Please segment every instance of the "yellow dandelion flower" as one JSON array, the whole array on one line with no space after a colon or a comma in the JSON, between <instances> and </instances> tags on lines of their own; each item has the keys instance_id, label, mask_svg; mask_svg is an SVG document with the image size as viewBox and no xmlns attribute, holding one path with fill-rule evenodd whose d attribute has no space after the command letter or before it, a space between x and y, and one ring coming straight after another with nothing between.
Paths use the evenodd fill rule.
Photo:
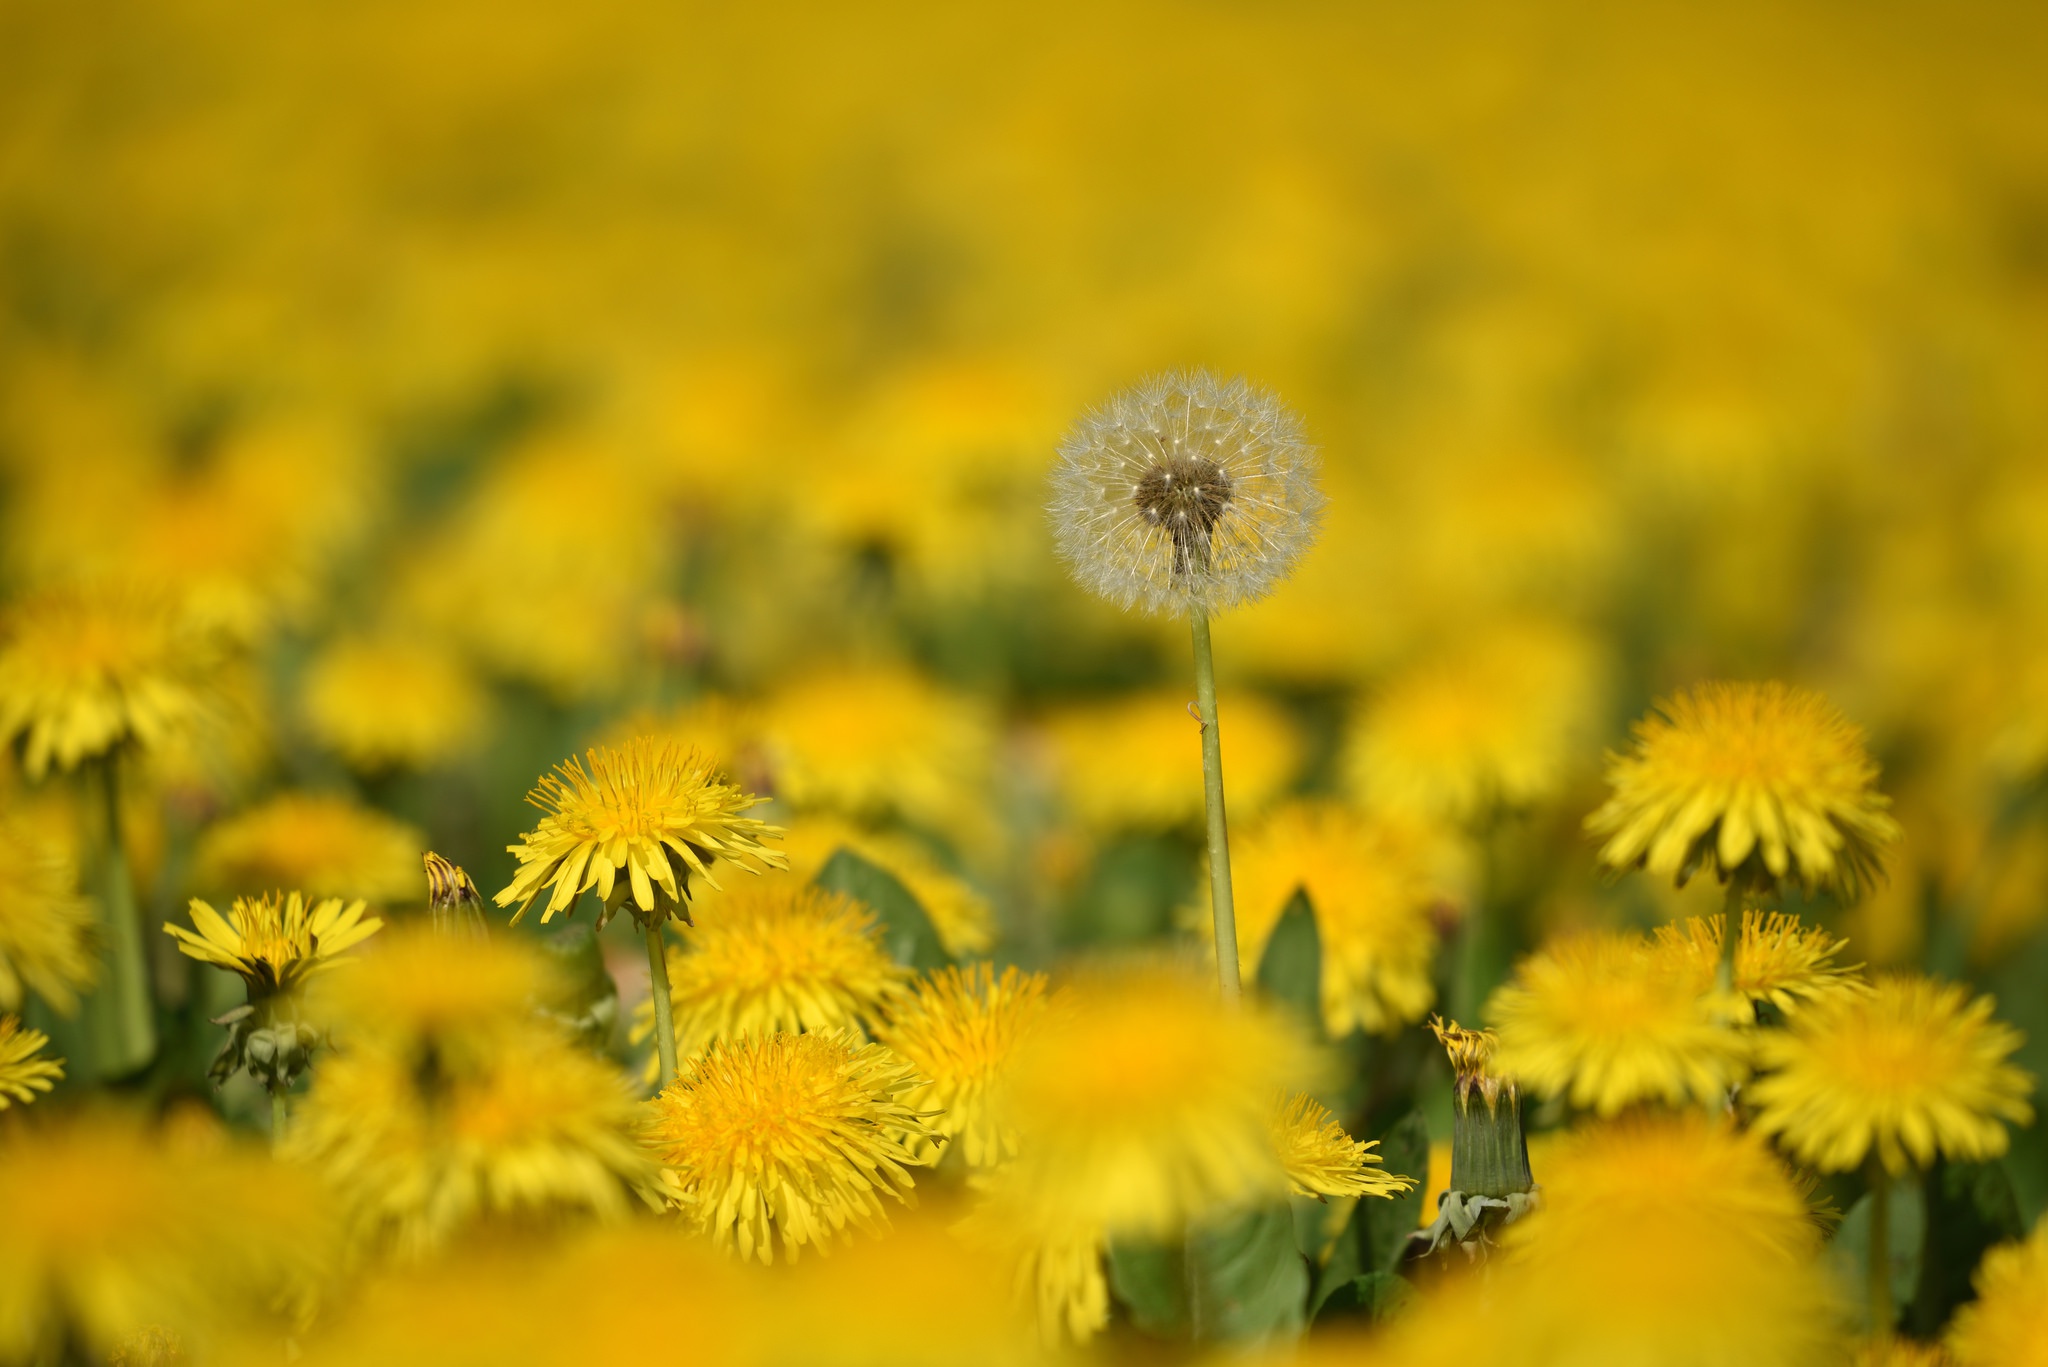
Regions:
<instances>
[{"instance_id":1,"label":"yellow dandelion flower","mask_svg":"<svg viewBox=\"0 0 2048 1367\"><path fill-rule=\"evenodd\" d=\"M153 1328L196 1343L231 1323L259 1332L262 1310L277 1294L302 1289L332 1253L331 1218L311 1181L278 1165L221 1144L182 1142L174 1132L150 1132L126 1118L98 1114L0 1130L0 1205L6 1232L0 1240L0 1361L56 1362L66 1349L99 1361L130 1336Z\"/></svg>"},{"instance_id":2,"label":"yellow dandelion flower","mask_svg":"<svg viewBox=\"0 0 2048 1367\"><path fill-rule=\"evenodd\" d=\"M62 1015L76 1010L79 992L96 981L99 965L94 928L96 919L92 904L77 892L77 875L64 850L18 821L0 818L0 869L4 869L8 887L0 899L0 1011L20 1008L25 990L33 991Z\"/></svg>"},{"instance_id":3,"label":"yellow dandelion flower","mask_svg":"<svg viewBox=\"0 0 2048 1367\"><path fill-rule=\"evenodd\" d=\"M1198 723L1188 710L1190 695L1183 691L1159 690L1066 708L1047 718L1044 727L1059 793L1067 810L1090 830L1162 829L1199 824L1205 809ZM1254 693L1221 696L1217 709L1225 723L1219 737L1230 782L1231 812L1247 815L1269 806L1299 774L1306 750L1299 730L1284 709Z\"/></svg>"},{"instance_id":4,"label":"yellow dandelion flower","mask_svg":"<svg viewBox=\"0 0 2048 1367\"><path fill-rule=\"evenodd\" d=\"M452 651L426 640L350 638L333 643L309 665L302 683L302 706L312 737L359 772L376 772L394 768L428 768L464 754L480 736L488 703L483 689Z\"/></svg>"},{"instance_id":5,"label":"yellow dandelion flower","mask_svg":"<svg viewBox=\"0 0 2048 1367\"><path fill-rule=\"evenodd\" d=\"M1931 1165L1937 1153L1967 1161L1995 1158L2009 1146L2006 1122L2029 1123L2032 1078L2006 1061L2022 1041L2018 1032L1993 1018L1991 997L1971 998L1964 987L1912 975L1882 975L1867 994L1838 996L1798 1012L1783 1030L1760 1035L1757 1060L1764 1074L1747 1090L1759 1130L1777 1139L1803 1161L1825 1172L1855 1168L1874 1150L1886 1169L1895 1175Z\"/></svg>"},{"instance_id":6,"label":"yellow dandelion flower","mask_svg":"<svg viewBox=\"0 0 2048 1367\"><path fill-rule=\"evenodd\" d=\"M696 752L644 736L620 748L592 748L583 761L573 758L542 779L527 799L545 815L511 850L520 864L511 884L495 896L498 906L519 903L515 924L548 886L554 889L541 920L570 909L584 890L594 888L603 904L600 925L629 897L636 916L655 925L673 915L687 921L690 876L718 885L708 866L720 858L749 873L786 865L784 857L760 842L781 836L780 829L741 814L763 801L717 779L713 764Z\"/></svg>"},{"instance_id":7,"label":"yellow dandelion flower","mask_svg":"<svg viewBox=\"0 0 2048 1367\"><path fill-rule=\"evenodd\" d=\"M1269 1120L1272 1144L1290 1184L1292 1194L1305 1197L1390 1197L1414 1188L1413 1179L1383 1170L1375 1141L1354 1141L1326 1107L1305 1093L1276 1099Z\"/></svg>"},{"instance_id":8,"label":"yellow dandelion flower","mask_svg":"<svg viewBox=\"0 0 2048 1367\"><path fill-rule=\"evenodd\" d=\"M286 792L244 812L215 823L201 833L195 857L195 880L201 889L252 894L275 888L298 888L311 897L359 898L380 906L417 901L419 859L426 840L418 829L339 795Z\"/></svg>"},{"instance_id":9,"label":"yellow dandelion flower","mask_svg":"<svg viewBox=\"0 0 2048 1367\"><path fill-rule=\"evenodd\" d=\"M1865 1339L1857 1344L1848 1367L1956 1367L1956 1361L1941 1344L1891 1337Z\"/></svg>"},{"instance_id":10,"label":"yellow dandelion flower","mask_svg":"<svg viewBox=\"0 0 2048 1367\"><path fill-rule=\"evenodd\" d=\"M994 751L994 730L987 708L901 667L851 668L800 680L779 691L763 705L763 738L779 796L800 809L822 809L862 820L898 816L933 828L954 831L979 810Z\"/></svg>"},{"instance_id":11,"label":"yellow dandelion flower","mask_svg":"<svg viewBox=\"0 0 2048 1367\"><path fill-rule=\"evenodd\" d=\"M2048 1222L2039 1222L2028 1239L1990 1249L1972 1278L1978 1297L1958 1310L1945 1339L1958 1367L2048 1367L2048 1337L2042 1330L2048 1323Z\"/></svg>"},{"instance_id":12,"label":"yellow dandelion flower","mask_svg":"<svg viewBox=\"0 0 2048 1367\"><path fill-rule=\"evenodd\" d=\"M38 1093L47 1092L63 1077L63 1060L37 1057L49 1042L47 1035L32 1029L23 1030L18 1017L0 1016L0 1111L17 1102L26 1104L35 1100Z\"/></svg>"},{"instance_id":13,"label":"yellow dandelion flower","mask_svg":"<svg viewBox=\"0 0 2048 1367\"><path fill-rule=\"evenodd\" d=\"M1593 738L1604 694L1604 672L1595 646L1580 636L1554 628L1519 628L1482 635L1453 652L1421 662L1388 682L1353 718L1348 745L1348 775L1354 794L1368 806L1412 813L1425 818L1468 821L1497 805L1524 807L1556 795L1570 772L1574 758Z\"/></svg>"},{"instance_id":14,"label":"yellow dandelion flower","mask_svg":"<svg viewBox=\"0 0 2048 1367\"><path fill-rule=\"evenodd\" d=\"M1312 1085L1318 1061L1288 1021L1250 1004L1232 1011L1191 967L1168 963L1138 963L1083 972L1065 986L1044 1019L1019 1042L998 1091L999 1112L1016 1131L1015 1178L1057 1228L1097 1227L1107 1232L1164 1235L1223 1206L1285 1192L1288 1180L1273 1150L1268 1122L1273 1091Z\"/></svg>"},{"instance_id":15,"label":"yellow dandelion flower","mask_svg":"<svg viewBox=\"0 0 2048 1367\"><path fill-rule=\"evenodd\" d=\"M0 623L0 745L21 741L23 769L38 780L54 765L62 771L130 743L149 751L175 740L202 720L207 706L195 681L205 655L170 603L140 591L64 589L14 603Z\"/></svg>"},{"instance_id":16,"label":"yellow dandelion flower","mask_svg":"<svg viewBox=\"0 0 2048 1367\"><path fill-rule=\"evenodd\" d=\"M907 1062L924 1083L906 1098L906 1104L921 1112L933 1113L932 1131L948 1139L970 1167L987 1168L1015 1154L1015 1134L1001 1119L994 1104L994 1089L1017 1044L1044 1015L1048 981L1045 975L1007 967L999 975L991 964L981 963L964 968L948 967L920 981L913 996L891 1008L876 1030L876 1038Z\"/></svg>"},{"instance_id":17,"label":"yellow dandelion flower","mask_svg":"<svg viewBox=\"0 0 2048 1367\"><path fill-rule=\"evenodd\" d=\"M1747 910L1742 913L1742 935L1734 954L1731 985L1747 1016L1754 1017L1753 1003L1768 1002L1781 1013L1791 1013L1803 1004L1865 989L1856 974L1862 965L1838 966L1832 961L1849 943L1818 926L1804 926L1796 914ZM1661 949L1694 963L1703 983L1712 979L1723 955L1726 917L1719 915L1658 927L1654 933Z\"/></svg>"},{"instance_id":18,"label":"yellow dandelion flower","mask_svg":"<svg viewBox=\"0 0 2048 1367\"><path fill-rule=\"evenodd\" d=\"M1816 1259L1817 1234L1789 1174L1756 1137L1696 1114L1604 1124L1572 1136L1545 1155L1542 1211L1506 1227L1501 1237L1510 1254L1491 1293L1503 1327L1512 1326L1516 1360L1537 1364L1652 1362L1698 1367L1729 1363L1820 1364L1834 1360L1836 1312L1831 1286Z\"/></svg>"},{"instance_id":19,"label":"yellow dandelion flower","mask_svg":"<svg viewBox=\"0 0 2048 1367\"><path fill-rule=\"evenodd\" d=\"M601 733L598 744L618 748L643 735L672 741L680 747L692 748L709 761L723 778L750 790L770 787L766 758L761 753L761 720L758 707L723 695L706 695L664 712L637 710Z\"/></svg>"},{"instance_id":20,"label":"yellow dandelion flower","mask_svg":"<svg viewBox=\"0 0 2048 1367\"><path fill-rule=\"evenodd\" d=\"M912 973L890 957L871 913L849 897L780 877L756 887L736 889L720 899L715 913L702 915L682 946L668 945L667 965L678 1050L692 1055L716 1041L778 1033L829 1030L874 1020L889 1002L903 993ZM638 1044L655 1030L652 1001L638 1007L631 1039Z\"/></svg>"},{"instance_id":21,"label":"yellow dandelion flower","mask_svg":"<svg viewBox=\"0 0 2048 1367\"><path fill-rule=\"evenodd\" d=\"M975 1246L996 1253L1009 1264L1017 1299L1033 1314L1042 1344L1087 1343L1108 1324L1110 1299L1104 1263L1108 1240L1102 1226L1055 1215L1034 1199L1011 1169L999 1168L977 1176L975 1184L980 1200L960 1225L962 1236Z\"/></svg>"},{"instance_id":22,"label":"yellow dandelion flower","mask_svg":"<svg viewBox=\"0 0 2048 1367\"><path fill-rule=\"evenodd\" d=\"M554 1004L562 986L549 964L532 946L515 937L463 939L436 934L428 926L401 926L381 935L352 972L324 976L313 989L312 1014L331 1026L345 1048L360 1043L389 1053L489 1054L533 1023L537 1010Z\"/></svg>"},{"instance_id":23,"label":"yellow dandelion flower","mask_svg":"<svg viewBox=\"0 0 2048 1367\"><path fill-rule=\"evenodd\" d=\"M312 974L332 966L342 954L372 936L384 926L380 919L365 916L365 903L331 898L309 905L301 893L236 898L225 918L203 900L193 899L188 909L198 934L167 922L163 927L186 956L234 972L248 983L252 996L290 991Z\"/></svg>"},{"instance_id":24,"label":"yellow dandelion flower","mask_svg":"<svg viewBox=\"0 0 2048 1367\"><path fill-rule=\"evenodd\" d=\"M879 1195L905 1200L914 1185L909 1169L919 1163L910 1145L931 1135L928 1120L904 1101L919 1082L910 1066L879 1045L863 1044L852 1031L826 1034L774 1035L720 1043L684 1066L678 1078L651 1102L643 1139L666 1168L669 1189L685 1220L743 1259L772 1261L777 1237L791 1261L805 1245L825 1247L856 1229L875 1234L888 1224Z\"/></svg>"},{"instance_id":25,"label":"yellow dandelion flower","mask_svg":"<svg viewBox=\"0 0 2048 1367\"><path fill-rule=\"evenodd\" d=\"M1638 866L1682 884L1701 867L1711 868L1722 881L1738 876L1749 883L1785 880L1854 897L1880 869L1885 851L1900 838L1886 798L1876 790L1877 767L1864 748L1863 735L1824 698L1812 691L1772 684L1710 684L1673 696L1637 726L1634 751L1609 763L1612 796L1586 820L1589 832L1606 837L1599 858L1616 870Z\"/></svg>"},{"instance_id":26,"label":"yellow dandelion flower","mask_svg":"<svg viewBox=\"0 0 2048 1367\"><path fill-rule=\"evenodd\" d=\"M783 844L795 877L812 880L834 853L844 848L892 876L919 902L946 952L957 959L985 954L997 940L995 913L987 896L946 866L920 841L899 833L869 830L825 814L809 814L791 825Z\"/></svg>"},{"instance_id":27,"label":"yellow dandelion flower","mask_svg":"<svg viewBox=\"0 0 2048 1367\"><path fill-rule=\"evenodd\" d=\"M1421 1017L1434 1001L1433 962L1439 941L1434 911L1449 900L1456 880L1452 848L1423 828L1393 817L1369 815L1327 802L1286 805L1239 835L1232 848L1240 964L1247 977L1254 972L1272 932L1297 891L1305 891L1312 905L1322 949L1321 994L1325 1027L1338 1039L1356 1029L1388 1034ZM1209 920L1206 906L1186 918L1199 933Z\"/></svg>"},{"instance_id":28,"label":"yellow dandelion flower","mask_svg":"<svg viewBox=\"0 0 2048 1367\"><path fill-rule=\"evenodd\" d=\"M551 435L488 463L475 487L442 523L439 533L404 574L401 591L407 611L458 641L494 671L534 682L561 700L590 699L615 690L641 651L645 618L669 572L677 540L648 463L594 434ZM604 525L603 553L593 553L590 528Z\"/></svg>"},{"instance_id":29,"label":"yellow dandelion flower","mask_svg":"<svg viewBox=\"0 0 2048 1367\"><path fill-rule=\"evenodd\" d=\"M321 1174L342 1199L360 1239L413 1257L443 1245L455 1232L487 1218L622 1218L638 1200L654 1205L656 1172L632 1134L639 1114L626 1080L615 1068L538 1025L506 1033L488 1049L393 1049L388 1041L359 1041L321 1062L310 1095L293 1119L283 1152Z\"/></svg>"},{"instance_id":30,"label":"yellow dandelion flower","mask_svg":"<svg viewBox=\"0 0 2048 1367\"><path fill-rule=\"evenodd\" d=\"M1570 1103L1608 1117L1638 1101L1714 1103L1745 1075L1748 1045L1729 1023L1689 961L1630 934L1590 932L1558 940L1519 963L1513 979L1495 992L1486 1010L1499 1035L1495 1066L1544 1096L1565 1096Z\"/></svg>"},{"instance_id":31,"label":"yellow dandelion flower","mask_svg":"<svg viewBox=\"0 0 2048 1367\"><path fill-rule=\"evenodd\" d=\"M1288 576L1315 538L1326 501L1318 487L1319 462L1296 417L1276 397L1237 378L1226 382L1199 370L1154 377L1085 416L1061 444L1049 508L1059 552L1083 586L1120 606L1162 615L1208 613L1261 599Z\"/></svg>"}]
</instances>

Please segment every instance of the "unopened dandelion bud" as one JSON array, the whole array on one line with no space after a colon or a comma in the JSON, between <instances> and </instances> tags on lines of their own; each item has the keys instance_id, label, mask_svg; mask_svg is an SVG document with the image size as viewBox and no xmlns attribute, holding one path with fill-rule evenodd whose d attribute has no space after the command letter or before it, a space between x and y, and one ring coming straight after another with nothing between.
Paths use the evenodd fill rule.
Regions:
<instances>
[{"instance_id":1,"label":"unopened dandelion bud","mask_svg":"<svg viewBox=\"0 0 2048 1367\"><path fill-rule=\"evenodd\" d=\"M436 932L460 938L483 938L487 933L480 892L464 869L432 851L424 853L424 865L429 887L429 904L432 924Z\"/></svg>"},{"instance_id":2,"label":"unopened dandelion bud","mask_svg":"<svg viewBox=\"0 0 2048 1367\"><path fill-rule=\"evenodd\" d=\"M1514 1080L1494 1068L1495 1037L1490 1031L1471 1030L1432 1016L1430 1027L1447 1051L1454 1069L1452 1167L1448 1191L1441 1197L1436 1220L1410 1237L1410 1256L1430 1255L1449 1243L1462 1247L1470 1257L1486 1250L1493 1229L1516 1220L1533 1206L1535 1190L1520 1115L1519 1090Z\"/></svg>"}]
</instances>

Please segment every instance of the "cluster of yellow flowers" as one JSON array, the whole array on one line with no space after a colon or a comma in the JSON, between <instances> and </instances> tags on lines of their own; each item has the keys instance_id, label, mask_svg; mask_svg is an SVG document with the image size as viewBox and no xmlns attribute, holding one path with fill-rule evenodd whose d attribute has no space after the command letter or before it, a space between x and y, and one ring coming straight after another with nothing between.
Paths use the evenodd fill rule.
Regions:
<instances>
[{"instance_id":1,"label":"cluster of yellow flowers","mask_svg":"<svg viewBox=\"0 0 2048 1367\"><path fill-rule=\"evenodd\" d=\"M2048 266L2043 14L2000 0L1846 14L1818 0L1716 7L1479 0L1451 15L1317 5L685 10L628 0L514 10L462 0L317 12L238 0L0 15L0 1364L584 1363L665 1355L744 1364L1192 1360L2048 1367L2048 1139L2032 1094L2048 1059Z\"/></svg>"}]
</instances>

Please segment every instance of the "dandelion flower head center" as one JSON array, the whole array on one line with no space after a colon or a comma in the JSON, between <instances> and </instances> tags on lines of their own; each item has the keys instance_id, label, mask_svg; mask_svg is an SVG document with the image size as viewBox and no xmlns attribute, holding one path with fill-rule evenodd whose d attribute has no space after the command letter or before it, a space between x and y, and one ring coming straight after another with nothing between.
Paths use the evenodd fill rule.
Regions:
<instances>
[{"instance_id":1,"label":"dandelion flower head center","mask_svg":"<svg viewBox=\"0 0 2048 1367\"><path fill-rule=\"evenodd\" d=\"M1175 452L1147 468L1138 480L1133 501L1149 524L1164 527L1174 541L1176 573L1185 573L1191 565L1206 563L1210 537L1233 493L1233 480L1219 463L1204 456L1181 454L1175 441Z\"/></svg>"}]
</instances>

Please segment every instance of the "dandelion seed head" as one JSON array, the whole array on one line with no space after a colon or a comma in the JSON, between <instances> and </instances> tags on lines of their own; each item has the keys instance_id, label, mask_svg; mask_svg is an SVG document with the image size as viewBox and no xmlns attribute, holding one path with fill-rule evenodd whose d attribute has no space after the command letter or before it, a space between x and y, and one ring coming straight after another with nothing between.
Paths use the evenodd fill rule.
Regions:
<instances>
[{"instance_id":1,"label":"dandelion seed head","mask_svg":"<svg viewBox=\"0 0 2048 1367\"><path fill-rule=\"evenodd\" d=\"M1225 382L1198 370L1154 377L1084 417L1061 444L1049 507L1059 551L1083 586L1122 606L1164 615L1210 612L1261 599L1289 574L1315 538L1325 500L1317 485L1318 460L1297 419L1275 396L1239 378Z\"/></svg>"}]
</instances>

